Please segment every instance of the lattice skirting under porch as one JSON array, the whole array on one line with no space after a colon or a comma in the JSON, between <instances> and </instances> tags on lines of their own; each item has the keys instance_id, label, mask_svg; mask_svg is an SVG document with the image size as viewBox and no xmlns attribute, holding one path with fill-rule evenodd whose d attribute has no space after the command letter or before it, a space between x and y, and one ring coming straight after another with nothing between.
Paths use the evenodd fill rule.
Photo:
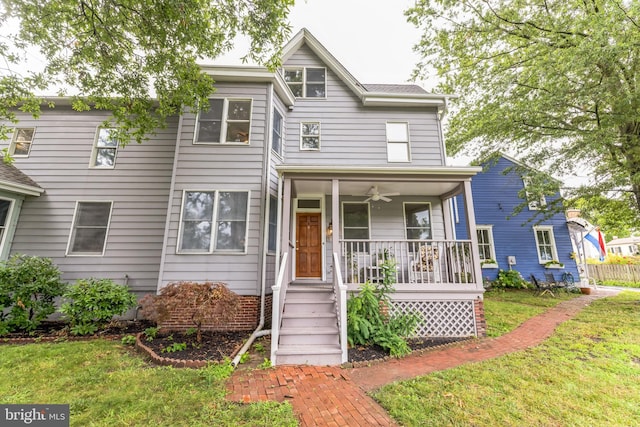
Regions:
<instances>
[{"instance_id":1,"label":"lattice skirting under porch","mask_svg":"<svg viewBox=\"0 0 640 427\"><path fill-rule=\"evenodd\" d=\"M484 333L482 324L484 319L476 319L476 312L473 300L411 301L396 300L392 302L392 313L406 313L418 311L423 317L423 321L419 324L415 334L416 337L459 337L480 336Z\"/></svg>"}]
</instances>

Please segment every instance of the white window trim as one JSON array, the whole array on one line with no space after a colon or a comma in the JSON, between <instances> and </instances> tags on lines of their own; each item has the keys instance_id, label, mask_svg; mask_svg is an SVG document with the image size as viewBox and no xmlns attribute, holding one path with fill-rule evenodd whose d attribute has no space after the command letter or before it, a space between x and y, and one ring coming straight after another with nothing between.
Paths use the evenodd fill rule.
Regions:
<instances>
[{"instance_id":1,"label":"white window trim","mask_svg":"<svg viewBox=\"0 0 640 427\"><path fill-rule=\"evenodd\" d=\"M178 233L176 241L176 254L183 255L200 255L213 254L244 255L248 254L249 222L250 216L251 194L251 190L223 189L214 190L212 189L184 189L182 194L180 208ZM187 192L214 192L214 203L212 209L212 218L211 220L212 226L210 242L208 251L181 250L182 240L184 205L185 197ZM227 250L215 249L215 244L217 240L217 216L219 196L220 192L240 192L247 193L247 204L245 224L245 243L243 250Z\"/></svg>"},{"instance_id":2,"label":"white window trim","mask_svg":"<svg viewBox=\"0 0 640 427\"><path fill-rule=\"evenodd\" d=\"M114 202L111 200L77 200L75 206L74 213L68 240L67 248L65 254L66 256L73 257L81 256L88 257L100 257L104 256L106 249L110 228L111 218L112 220L113 206ZM109 203L109 217L106 228L102 251L101 253L80 253L82 252L75 253L71 252L71 248L72 238L74 236L74 232L76 224L79 203Z\"/></svg>"},{"instance_id":3,"label":"white window trim","mask_svg":"<svg viewBox=\"0 0 640 427\"><path fill-rule=\"evenodd\" d=\"M322 132L322 125L320 121L305 121L300 123L300 151L321 151L322 136L321 138ZM303 145L303 137L312 137L315 135L303 135L303 124L317 124L319 132L318 135L318 148L305 148Z\"/></svg>"},{"instance_id":4,"label":"white window trim","mask_svg":"<svg viewBox=\"0 0 640 427\"><path fill-rule=\"evenodd\" d=\"M419 241L415 239L409 239L407 233L407 229L408 229L407 225L406 204L423 204L428 205L430 223L431 233L431 239L427 240L433 240L434 230L433 223L433 219L432 206L431 202L413 201L409 201L407 202L403 202L403 212L404 232L406 240Z\"/></svg>"},{"instance_id":5,"label":"white window trim","mask_svg":"<svg viewBox=\"0 0 640 427\"><path fill-rule=\"evenodd\" d=\"M301 85L302 89L302 97L296 97L296 99L315 100L326 100L328 92L327 82L328 76L326 67L303 66L301 67L282 67L282 75L284 79L285 71L289 71L302 70L303 73ZM324 89L325 97L310 97L306 96L307 90L307 69L324 69L325 80L324 81ZM320 82L311 82L314 84L318 84ZM287 86L289 86L289 82L286 82ZM295 84L299 84L296 81Z\"/></svg>"},{"instance_id":6,"label":"white window trim","mask_svg":"<svg viewBox=\"0 0 640 427\"><path fill-rule=\"evenodd\" d=\"M553 226L534 226L533 228L536 245L536 250L538 258L540 264L545 264L551 260L544 260L541 258L540 247L540 241L539 243L538 238L537 231L548 231L550 240L552 255L552 260L558 260L558 256L556 244L553 230Z\"/></svg>"},{"instance_id":7,"label":"white window trim","mask_svg":"<svg viewBox=\"0 0 640 427\"><path fill-rule=\"evenodd\" d=\"M221 121L221 129L220 133L221 141L197 141L198 137L200 116L201 112L199 110L195 119L195 126L192 145L208 145L243 146L251 146L251 130L253 123L253 98L233 97L212 97L208 100L215 99L220 99L224 100ZM227 131L227 123L229 122L228 115L228 107L230 101L250 101L249 128L249 132L247 142L226 141ZM245 122L244 120L236 122Z\"/></svg>"},{"instance_id":8,"label":"white window trim","mask_svg":"<svg viewBox=\"0 0 640 427\"><path fill-rule=\"evenodd\" d=\"M274 131L273 120L275 118L275 114L272 113L272 116L270 128L270 138L269 142L271 150L279 159L283 159L284 157L285 130L285 116L280 109L274 106L273 111L278 113L281 117L282 123L281 127L280 142L280 152L273 150L273 135Z\"/></svg>"},{"instance_id":9,"label":"white window trim","mask_svg":"<svg viewBox=\"0 0 640 427\"><path fill-rule=\"evenodd\" d=\"M409 122L403 121L387 121L385 124L385 132L387 155L387 163L409 163L412 161L412 157L410 139L410 131ZM388 134L388 124L402 124L406 125L407 141L390 141ZM389 145L391 144L401 145L400 144L406 145L407 153L407 160L389 160Z\"/></svg>"},{"instance_id":10,"label":"white window trim","mask_svg":"<svg viewBox=\"0 0 640 427\"><path fill-rule=\"evenodd\" d=\"M14 129L14 131L10 145L9 149L9 153L12 157L17 158L28 158L35 138L36 132L36 127L20 127ZM15 150L17 143L18 130L33 130L32 140L29 143L29 148L27 154L15 154Z\"/></svg>"},{"instance_id":11,"label":"white window trim","mask_svg":"<svg viewBox=\"0 0 640 427\"><path fill-rule=\"evenodd\" d=\"M348 241L359 240L361 239L346 239L344 231L346 222L344 215L344 206L349 204L366 205L367 209L367 219L368 225L367 223L368 238L364 240L371 240L371 206L370 202L345 201L341 203L341 236L343 240Z\"/></svg>"},{"instance_id":12,"label":"white window trim","mask_svg":"<svg viewBox=\"0 0 640 427\"><path fill-rule=\"evenodd\" d=\"M484 230L488 231L489 242L488 242L490 249L490 259L496 260L496 256L494 240L493 233L493 225L476 225L476 232L480 230ZM486 263L481 266L484 268L497 268L497 263ZM482 258L480 261L483 262Z\"/></svg>"},{"instance_id":13,"label":"white window trim","mask_svg":"<svg viewBox=\"0 0 640 427\"><path fill-rule=\"evenodd\" d=\"M0 254L2 254L7 238L8 231L10 227L13 218L13 214L15 207L15 201L17 200L5 197L0 197L0 200L8 201L10 204L5 221L5 223L1 238L0 239Z\"/></svg>"},{"instance_id":14,"label":"white window trim","mask_svg":"<svg viewBox=\"0 0 640 427\"><path fill-rule=\"evenodd\" d=\"M95 133L90 161L89 166L90 169L115 169L117 161L119 146L118 140L115 147L99 147L97 146L99 137L100 130L105 129L111 130L115 128L112 128L98 126ZM95 165L96 160L98 151L99 148L104 148L116 150L115 151L113 166L99 166Z\"/></svg>"},{"instance_id":15,"label":"white window trim","mask_svg":"<svg viewBox=\"0 0 640 427\"><path fill-rule=\"evenodd\" d=\"M539 199L535 201L535 195L531 194L527 189L529 185L529 181L527 177L522 177L525 192L525 196L528 204L528 209L531 211L541 210L541 207L546 206L546 199L544 194L541 194Z\"/></svg>"}]
</instances>

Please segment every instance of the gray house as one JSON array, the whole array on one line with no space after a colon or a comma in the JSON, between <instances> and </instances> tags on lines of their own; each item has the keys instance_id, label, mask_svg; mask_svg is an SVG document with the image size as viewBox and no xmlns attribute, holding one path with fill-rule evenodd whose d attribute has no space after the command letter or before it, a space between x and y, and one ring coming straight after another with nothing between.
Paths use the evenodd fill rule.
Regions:
<instances>
[{"instance_id":1,"label":"gray house","mask_svg":"<svg viewBox=\"0 0 640 427\"><path fill-rule=\"evenodd\" d=\"M471 336L484 334L483 289L475 232L469 240L456 239L451 199L462 194L467 230L475 230L470 180L480 168L446 166L441 124L447 101L446 96L431 94L414 85L361 85L306 29L300 32L285 46L282 68L275 73L261 67L205 67L218 84L207 112L177 117L146 144L121 147L101 125L107 115L101 112L74 112L63 100L36 120L23 114L8 148L16 160L5 175L0 169L0 204L5 203L1 254L28 253L52 258L68 280L104 276L128 285L139 295L155 291L173 281L222 281L243 298L242 308L228 329L272 329L272 363L336 364L346 361L346 297L366 281L381 281L380 260L393 259L397 268L393 311L420 310L425 317L416 334L423 336ZM186 322L177 316L166 325L183 328Z\"/></svg>"}]
</instances>

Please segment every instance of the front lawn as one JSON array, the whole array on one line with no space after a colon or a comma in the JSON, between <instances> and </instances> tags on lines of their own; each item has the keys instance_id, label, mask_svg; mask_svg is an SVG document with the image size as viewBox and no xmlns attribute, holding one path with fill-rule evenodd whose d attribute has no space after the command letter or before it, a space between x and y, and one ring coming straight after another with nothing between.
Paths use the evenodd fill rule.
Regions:
<instances>
[{"instance_id":1,"label":"front lawn","mask_svg":"<svg viewBox=\"0 0 640 427\"><path fill-rule=\"evenodd\" d=\"M637 426L640 419L640 292L624 292L617 296L595 301L575 317L560 325L552 337L538 347L479 363L475 363L386 386L377 391L374 396L402 426L499 426Z\"/></svg>"},{"instance_id":2,"label":"front lawn","mask_svg":"<svg viewBox=\"0 0 640 427\"><path fill-rule=\"evenodd\" d=\"M227 364L197 370L150 366L142 359L118 343L99 339L80 342L0 346L0 403L31 403L70 404L70 422L73 426L296 426L297 422L290 405L272 402L243 405L226 402L224 381L231 372Z\"/></svg>"}]
</instances>

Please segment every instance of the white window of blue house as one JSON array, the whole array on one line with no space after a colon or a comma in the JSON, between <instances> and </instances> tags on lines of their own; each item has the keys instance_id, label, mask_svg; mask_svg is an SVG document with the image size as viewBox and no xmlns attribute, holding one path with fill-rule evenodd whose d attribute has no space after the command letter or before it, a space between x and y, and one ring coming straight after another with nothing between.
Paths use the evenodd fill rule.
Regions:
<instances>
[{"instance_id":1,"label":"white window of blue house","mask_svg":"<svg viewBox=\"0 0 640 427\"><path fill-rule=\"evenodd\" d=\"M480 260L483 261L495 260L495 254L493 238L491 225L480 225L476 227Z\"/></svg>"},{"instance_id":2,"label":"white window of blue house","mask_svg":"<svg viewBox=\"0 0 640 427\"><path fill-rule=\"evenodd\" d=\"M533 226L539 261L542 264L554 260L558 260L556 247L553 230L553 226Z\"/></svg>"},{"instance_id":3,"label":"white window of blue house","mask_svg":"<svg viewBox=\"0 0 640 427\"><path fill-rule=\"evenodd\" d=\"M249 144L250 138L252 103L251 99L218 98L214 99L209 99L209 110L199 112L197 122L194 144L235 144L244 145Z\"/></svg>"},{"instance_id":4,"label":"white window of blue house","mask_svg":"<svg viewBox=\"0 0 640 427\"><path fill-rule=\"evenodd\" d=\"M284 130L283 120L283 116L278 110L274 108L273 111L272 136L271 146L273 151L282 157L282 146Z\"/></svg>"},{"instance_id":5,"label":"white window of blue house","mask_svg":"<svg viewBox=\"0 0 640 427\"><path fill-rule=\"evenodd\" d=\"M109 128L98 128L94 142L91 158L90 167L94 168L113 169L115 166L117 153L119 142L117 138L116 139L115 129Z\"/></svg>"},{"instance_id":6,"label":"white window of blue house","mask_svg":"<svg viewBox=\"0 0 640 427\"><path fill-rule=\"evenodd\" d=\"M409 134L408 123L404 122L387 122L386 125L387 152L388 158L388 162L410 162L410 157Z\"/></svg>"},{"instance_id":7,"label":"white window of blue house","mask_svg":"<svg viewBox=\"0 0 640 427\"><path fill-rule=\"evenodd\" d=\"M307 151L316 151L320 150L320 122L301 122L301 136L300 149Z\"/></svg>"},{"instance_id":8,"label":"white window of blue house","mask_svg":"<svg viewBox=\"0 0 640 427\"><path fill-rule=\"evenodd\" d=\"M35 130L34 128L16 128L14 132L9 151L10 155L17 158L25 158L29 156L34 136Z\"/></svg>"},{"instance_id":9,"label":"white window of blue house","mask_svg":"<svg viewBox=\"0 0 640 427\"><path fill-rule=\"evenodd\" d=\"M283 74L285 81L296 98L326 98L326 68L322 67L288 67L283 69Z\"/></svg>"},{"instance_id":10,"label":"white window of blue house","mask_svg":"<svg viewBox=\"0 0 640 427\"><path fill-rule=\"evenodd\" d=\"M104 254L112 209L112 201L77 201L70 236L67 248L67 255L87 255L100 256Z\"/></svg>"},{"instance_id":11,"label":"white window of blue house","mask_svg":"<svg viewBox=\"0 0 640 427\"><path fill-rule=\"evenodd\" d=\"M531 187L528 177L523 177L523 183L525 191L525 195L527 200L529 210L538 210L542 209L542 207L546 206L546 199L544 194L538 192L536 193L527 190L528 187Z\"/></svg>"},{"instance_id":12,"label":"white window of blue house","mask_svg":"<svg viewBox=\"0 0 640 427\"><path fill-rule=\"evenodd\" d=\"M427 240L432 238L431 213L431 207L430 203L408 203L404 202L404 214L405 220L406 238L409 240Z\"/></svg>"},{"instance_id":13,"label":"white window of blue house","mask_svg":"<svg viewBox=\"0 0 640 427\"><path fill-rule=\"evenodd\" d=\"M200 253L225 252L244 253L246 249L246 241L248 222L248 210L249 192L245 191L184 191L183 196L179 238L178 253Z\"/></svg>"}]
</instances>

